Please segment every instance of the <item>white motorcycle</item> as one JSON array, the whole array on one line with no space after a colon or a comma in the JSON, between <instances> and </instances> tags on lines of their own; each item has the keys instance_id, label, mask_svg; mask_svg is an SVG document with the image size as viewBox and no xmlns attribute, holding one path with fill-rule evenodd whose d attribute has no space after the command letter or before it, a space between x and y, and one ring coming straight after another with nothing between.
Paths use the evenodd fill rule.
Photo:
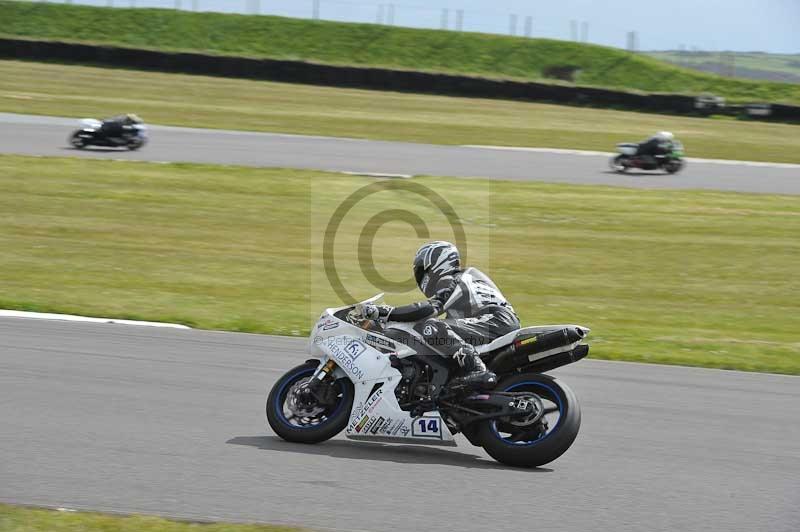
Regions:
<instances>
[{"instance_id":1,"label":"white motorcycle","mask_svg":"<svg viewBox=\"0 0 800 532\"><path fill-rule=\"evenodd\" d=\"M521 328L477 348L488 367L498 375L498 383L492 391L471 392L449 378L457 369L451 360L435 353L409 323L389 322L364 318L364 307L380 301L382 294L356 305L326 309L311 333L310 352L314 358L290 370L275 383L267 399L266 412L269 425L277 435L290 442L316 443L328 440L344 430L347 438L358 440L455 446L454 434L461 432L474 445L483 447L497 461L513 466L534 467L549 463L563 454L575 440L580 426L580 408L574 393L560 380L541 373L585 358L590 347L581 343L590 329L575 325L557 325Z\"/></svg>"}]
</instances>

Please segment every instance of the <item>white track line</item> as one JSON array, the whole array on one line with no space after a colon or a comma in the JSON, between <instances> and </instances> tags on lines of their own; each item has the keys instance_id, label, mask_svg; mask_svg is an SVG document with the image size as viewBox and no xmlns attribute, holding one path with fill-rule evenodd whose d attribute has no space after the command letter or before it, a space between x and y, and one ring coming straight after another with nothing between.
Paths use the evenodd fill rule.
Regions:
<instances>
[{"instance_id":1,"label":"white track line","mask_svg":"<svg viewBox=\"0 0 800 532\"><path fill-rule=\"evenodd\" d=\"M73 315L46 313L30 312L7 310L0 310L0 318L6 317L15 318L38 319L68 321L96 323L108 323L128 325L170 328L183 329L192 329L185 325L170 323L141 321L107 318L97 318Z\"/></svg>"},{"instance_id":2,"label":"white track line","mask_svg":"<svg viewBox=\"0 0 800 532\"><path fill-rule=\"evenodd\" d=\"M382 178L396 178L409 179L413 177L413 175L407 174L382 173L372 172L343 171L342 171L340 173L348 175L361 176L373 177Z\"/></svg>"},{"instance_id":3,"label":"white track line","mask_svg":"<svg viewBox=\"0 0 800 532\"><path fill-rule=\"evenodd\" d=\"M481 145L462 145L461 148L499 150L510 151L519 151L541 153L562 154L592 156L600 155L605 156L613 155L611 152L606 152L570 149L547 148L527 147L505 146Z\"/></svg>"},{"instance_id":4,"label":"white track line","mask_svg":"<svg viewBox=\"0 0 800 532\"><path fill-rule=\"evenodd\" d=\"M482 145L461 145L462 148L482 149L512 151L519 151L539 153L562 154L590 156L610 156L615 154L612 152L606 152L582 150L547 148ZM696 158L687 158L688 162L715 164L743 166L766 167L781 168L800 169L800 164L750 161Z\"/></svg>"}]
</instances>

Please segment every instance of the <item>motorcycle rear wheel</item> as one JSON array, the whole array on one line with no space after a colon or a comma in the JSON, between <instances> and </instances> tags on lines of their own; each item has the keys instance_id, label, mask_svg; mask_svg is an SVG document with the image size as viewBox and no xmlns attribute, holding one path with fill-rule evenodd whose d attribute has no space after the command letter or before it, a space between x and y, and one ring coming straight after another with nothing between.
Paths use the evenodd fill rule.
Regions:
<instances>
[{"instance_id":1,"label":"motorcycle rear wheel","mask_svg":"<svg viewBox=\"0 0 800 532\"><path fill-rule=\"evenodd\" d=\"M336 401L333 406L319 407L320 411L308 416L296 416L288 408L287 399L292 387L310 379L319 365L315 362L309 362L292 369L282 376L273 386L266 403L266 415L269 425L276 434L285 440L298 443L318 443L332 438L344 429L347 425L352 408L354 397L354 388L352 382L347 379L339 379L330 385L335 387Z\"/></svg>"},{"instance_id":2,"label":"motorcycle rear wheel","mask_svg":"<svg viewBox=\"0 0 800 532\"><path fill-rule=\"evenodd\" d=\"M547 414L537 421L528 426L517 420L487 420L479 423L475 430L476 439L488 454L501 463L517 467L537 467L554 461L567 451L576 438L579 431L581 419L580 407L576 397L570 388L560 381L547 375L534 373L513 375L495 386L495 391L520 392L530 392L543 400Z\"/></svg>"}]
</instances>

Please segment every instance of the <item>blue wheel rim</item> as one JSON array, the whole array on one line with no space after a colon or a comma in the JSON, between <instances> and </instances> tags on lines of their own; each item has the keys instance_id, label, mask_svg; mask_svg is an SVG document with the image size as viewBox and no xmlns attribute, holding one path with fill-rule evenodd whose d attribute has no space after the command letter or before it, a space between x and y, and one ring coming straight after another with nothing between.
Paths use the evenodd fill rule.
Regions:
<instances>
[{"instance_id":1,"label":"blue wheel rim","mask_svg":"<svg viewBox=\"0 0 800 532\"><path fill-rule=\"evenodd\" d=\"M305 426L292 424L286 417L283 410L283 406L285 399L285 392L286 388L301 378L308 375L312 375L316 372L316 368L308 368L299 371L287 377L284 381L275 397L273 407L279 421L290 428L303 430L318 429L326 424L340 412L347 400L349 393L347 387L341 385L341 383L337 383L339 390L342 394L336 407L332 413L328 414L324 414L327 418L320 423L313 425Z\"/></svg>"},{"instance_id":2,"label":"blue wheel rim","mask_svg":"<svg viewBox=\"0 0 800 532\"><path fill-rule=\"evenodd\" d=\"M559 418L555 425L550 431L534 440L525 442L514 441L501 435L497 428L497 423L494 419L489 423L493 434L499 439L505 443L510 445L522 447L535 445L546 439L551 435L557 431L563 416L563 405L560 396L551 386L541 382L529 381L519 383L515 384L502 391L510 392L517 388L525 386L531 386L544 388L548 390L558 407Z\"/></svg>"}]
</instances>

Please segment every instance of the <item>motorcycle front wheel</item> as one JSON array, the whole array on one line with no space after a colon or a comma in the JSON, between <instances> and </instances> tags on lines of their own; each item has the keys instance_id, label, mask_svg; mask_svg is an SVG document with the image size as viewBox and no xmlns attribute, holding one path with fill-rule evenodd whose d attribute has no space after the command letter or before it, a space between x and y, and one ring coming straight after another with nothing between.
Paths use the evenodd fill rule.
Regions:
<instances>
[{"instance_id":1,"label":"motorcycle front wheel","mask_svg":"<svg viewBox=\"0 0 800 532\"><path fill-rule=\"evenodd\" d=\"M495 387L495 391L530 394L531 400L540 405L540 411L532 413L528 419L511 418L486 420L480 423L476 429L477 440L487 453L499 462L516 467L537 467L555 460L568 450L576 438L580 427L581 417L579 404L575 395L570 388L560 381L547 375L532 373L515 375L504 380Z\"/></svg>"},{"instance_id":2,"label":"motorcycle front wheel","mask_svg":"<svg viewBox=\"0 0 800 532\"><path fill-rule=\"evenodd\" d=\"M665 171L669 174L674 174L681 170L686 164L681 160L672 160L666 163L665 163L664 167Z\"/></svg>"},{"instance_id":3,"label":"motorcycle front wheel","mask_svg":"<svg viewBox=\"0 0 800 532\"><path fill-rule=\"evenodd\" d=\"M145 142L144 140L138 138L134 138L134 139L129 140L126 147L129 151L133 151L137 150L143 146L144 146Z\"/></svg>"},{"instance_id":4,"label":"motorcycle front wheel","mask_svg":"<svg viewBox=\"0 0 800 532\"><path fill-rule=\"evenodd\" d=\"M623 163L627 160L627 156L623 155L618 155L610 159L609 165L612 170L619 173L624 173L628 170L628 166Z\"/></svg>"},{"instance_id":5,"label":"motorcycle front wheel","mask_svg":"<svg viewBox=\"0 0 800 532\"><path fill-rule=\"evenodd\" d=\"M324 403L312 404L298 404L296 395L299 388L309 381L318 367L317 362L309 362L292 369L282 376L273 386L266 403L266 414L269 425L276 434L285 440L298 443L318 443L332 438L344 429L347 425L352 408L354 397L354 386L348 379L340 379L325 385L329 387L319 390L319 394L325 399Z\"/></svg>"},{"instance_id":6,"label":"motorcycle front wheel","mask_svg":"<svg viewBox=\"0 0 800 532\"><path fill-rule=\"evenodd\" d=\"M82 149L87 145L84 139L80 137L80 132L76 131L68 138L69 142L74 148L78 149Z\"/></svg>"}]
</instances>

